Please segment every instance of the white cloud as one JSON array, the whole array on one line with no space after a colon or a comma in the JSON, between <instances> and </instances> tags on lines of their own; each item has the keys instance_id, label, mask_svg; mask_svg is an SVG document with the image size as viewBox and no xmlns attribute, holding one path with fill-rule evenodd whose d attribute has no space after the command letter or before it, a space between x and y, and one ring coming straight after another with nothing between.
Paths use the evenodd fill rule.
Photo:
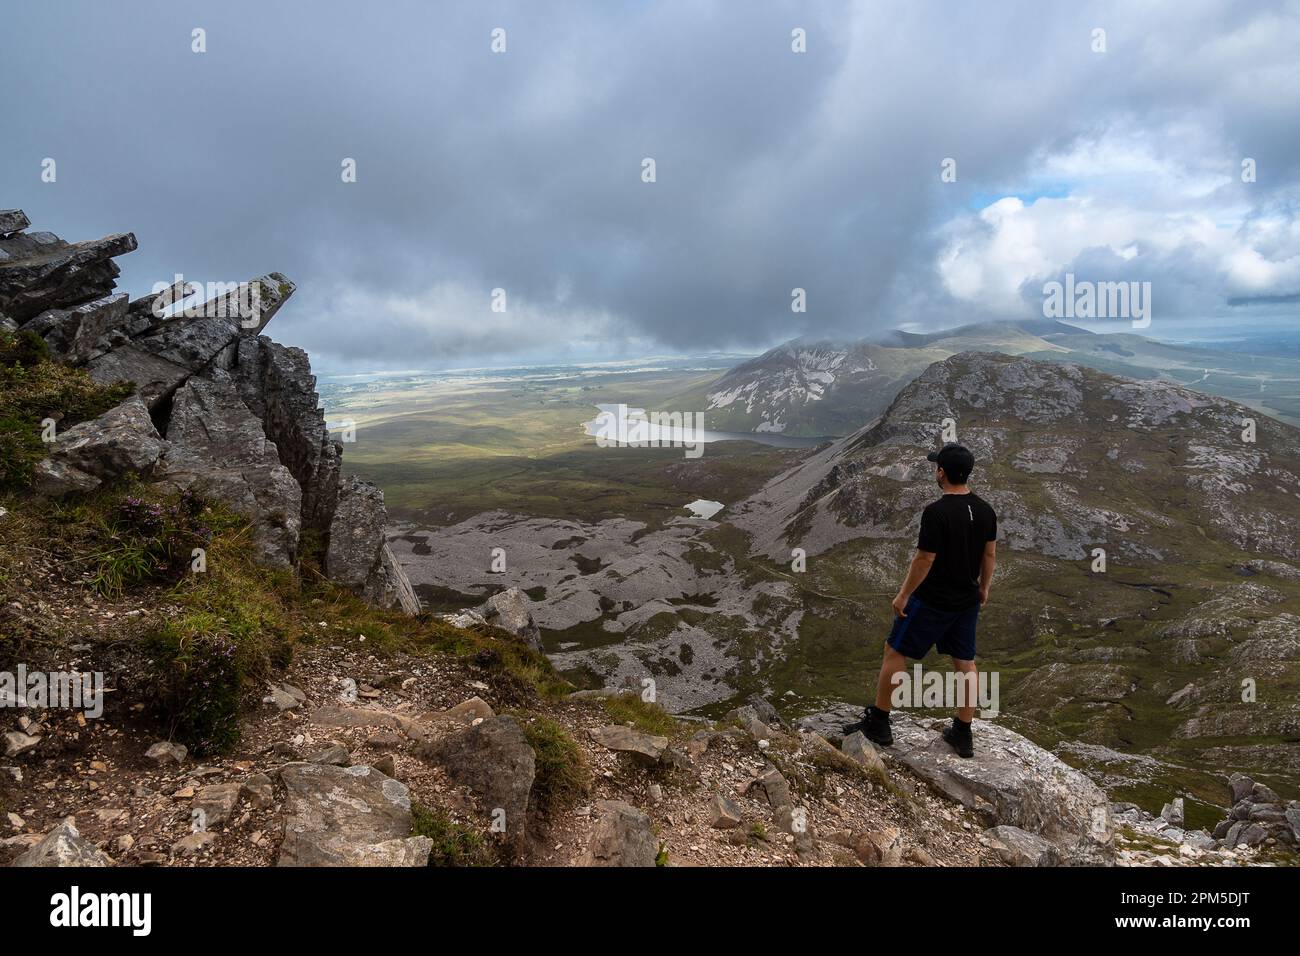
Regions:
<instances>
[{"instance_id":1,"label":"white cloud","mask_svg":"<svg viewBox=\"0 0 1300 956\"><path fill-rule=\"evenodd\" d=\"M1220 310L1230 297L1290 294L1300 289L1300 227L1282 202L1257 208L1253 184L1242 184L1232 173L1240 168L1231 150L1215 136L1190 124L1172 124L1157 130L1142 130L1124 121L1095 136L1078 139L1065 148L1036 158L1036 181L1067 184L1068 195L1025 201L1009 196L949 220L940 230L943 242L934 266L949 295L992 313L1023 315L1035 308L1043 281L1070 270L1083 257L1095 265L1111 256L1124 278L1147 278L1161 283L1165 303L1181 303L1204 315Z\"/></svg>"}]
</instances>

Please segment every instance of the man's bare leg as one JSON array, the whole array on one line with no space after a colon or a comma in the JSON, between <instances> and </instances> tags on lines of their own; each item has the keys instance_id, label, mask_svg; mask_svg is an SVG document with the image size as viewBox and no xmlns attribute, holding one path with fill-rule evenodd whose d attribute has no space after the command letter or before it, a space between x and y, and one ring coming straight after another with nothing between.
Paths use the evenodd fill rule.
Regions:
<instances>
[{"instance_id":1,"label":"man's bare leg","mask_svg":"<svg viewBox=\"0 0 1300 956\"><path fill-rule=\"evenodd\" d=\"M978 698L977 667L973 660L960 660L953 657L952 662L953 667L960 675L959 684L964 684L964 695L958 697L958 702L969 706L959 706L956 710L956 716L962 721L969 724L975 715Z\"/></svg>"},{"instance_id":2,"label":"man's bare leg","mask_svg":"<svg viewBox=\"0 0 1300 956\"><path fill-rule=\"evenodd\" d=\"M884 655L878 679L875 707L879 710L888 713L891 709L891 698L894 688L893 677L906 669L906 657L886 643L884 650Z\"/></svg>"}]
</instances>

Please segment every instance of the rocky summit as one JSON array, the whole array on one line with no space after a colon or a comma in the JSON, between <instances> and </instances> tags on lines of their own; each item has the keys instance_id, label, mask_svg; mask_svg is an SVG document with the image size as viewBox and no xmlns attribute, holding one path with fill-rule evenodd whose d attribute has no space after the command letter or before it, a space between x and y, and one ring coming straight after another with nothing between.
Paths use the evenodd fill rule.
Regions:
<instances>
[{"instance_id":1,"label":"rocky summit","mask_svg":"<svg viewBox=\"0 0 1300 956\"><path fill-rule=\"evenodd\" d=\"M182 286L132 300L115 290L116 258L136 248L130 233L75 245L29 228L22 211L0 211L1 522L0 673L98 673L106 685L98 698L51 705L38 685L0 684L0 863L18 866L882 866L1228 865L1292 861L1300 834L1292 788L1296 619L1300 618L1294 430L1233 403L1163 383L1139 383L1072 365L972 352L946 356L925 368L874 421L843 439L787 459L717 519L578 520L489 512L444 528L389 527L383 491L343 470L342 444L330 437L307 355L264 334L295 288L277 272L199 298ZM887 749L845 729L888 618L861 595L892 580L914 541L916 509L933 496L923 454L950 425L975 451L1008 546L980 657L1003 673L1006 709L975 721L976 757L957 758L931 715L898 713ZM825 354L797 353L800 380L819 382ZM839 660L837 683L812 685L810 661ZM1234 698L1246 679L1263 687L1263 707ZM495 546L509 550L509 569L484 565ZM796 548L810 560L796 572L785 563ZM422 614L418 593L441 607Z\"/></svg>"},{"instance_id":2,"label":"rocky summit","mask_svg":"<svg viewBox=\"0 0 1300 956\"><path fill-rule=\"evenodd\" d=\"M48 232L26 232L30 222L21 209L0 212L0 325L12 333L39 338L54 360L86 370L95 384L124 387L123 401L94 418L55 431L46 456L35 464L34 490L51 497L90 491L130 474L174 491L189 491L217 500L249 519L258 556L267 567L295 568L307 539L323 550L323 573L374 604L419 613L419 602L384 537L388 521L382 490L341 472L342 445L329 435L306 353L280 345L261 333L296 290L294 284L278 272L256 277L196 305L189 288L168 289L133 300L114 291L119 269L113 260L138 248L133 233L71 244Z\"/></svg>"}]
</instances>

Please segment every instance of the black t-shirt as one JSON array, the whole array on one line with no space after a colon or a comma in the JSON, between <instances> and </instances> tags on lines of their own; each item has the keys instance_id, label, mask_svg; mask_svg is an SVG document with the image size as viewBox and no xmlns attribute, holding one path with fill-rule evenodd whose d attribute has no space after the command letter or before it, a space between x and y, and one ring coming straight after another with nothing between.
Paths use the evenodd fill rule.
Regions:
<instances>
[{"instance_id":1,"label":"black t-shirt","mask_svg":"<svg viewBox=\"0 0 1300 956\"><path fill-rule=\"evenodd\" d=\"M978 603L980 570L986 543L996 539L997 520L994 510L974 493L964 494L947 494L923 509L917 546L919 550L935 553L936 557L925 579L914 594L922 603L943 610L964 610Z\"/></svg>"}]
</instances>

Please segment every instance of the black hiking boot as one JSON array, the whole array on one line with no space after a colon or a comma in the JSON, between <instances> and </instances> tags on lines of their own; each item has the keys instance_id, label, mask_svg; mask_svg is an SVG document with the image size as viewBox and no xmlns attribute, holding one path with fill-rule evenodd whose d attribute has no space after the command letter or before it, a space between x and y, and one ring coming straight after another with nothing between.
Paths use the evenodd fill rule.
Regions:
<instances>
[{"instance_id":1,"label":"black hiking boot","mask_svg":"<svg viewBox=\"0 0 1300 956\"><path fill-rule=\"evenodd\" d=\"M943 738L957 753L961 758L970 758L974 756L971 723L964 723L954 718L950 725L943 732Z\"/></svg>"},{"instance_id":2,"label":"black hiking boot","mask_svg":"<svg viewBox=\"0 0 1300 956\"><path fill-rule=\"evenodd\" d=\"M861 720L853 724L846 725L842 728L845 736L860 731L869 740L881 746L892 746L893 741L888 712L876 710L873 706L866 709Z\"/></svg>"}]
</instances>

